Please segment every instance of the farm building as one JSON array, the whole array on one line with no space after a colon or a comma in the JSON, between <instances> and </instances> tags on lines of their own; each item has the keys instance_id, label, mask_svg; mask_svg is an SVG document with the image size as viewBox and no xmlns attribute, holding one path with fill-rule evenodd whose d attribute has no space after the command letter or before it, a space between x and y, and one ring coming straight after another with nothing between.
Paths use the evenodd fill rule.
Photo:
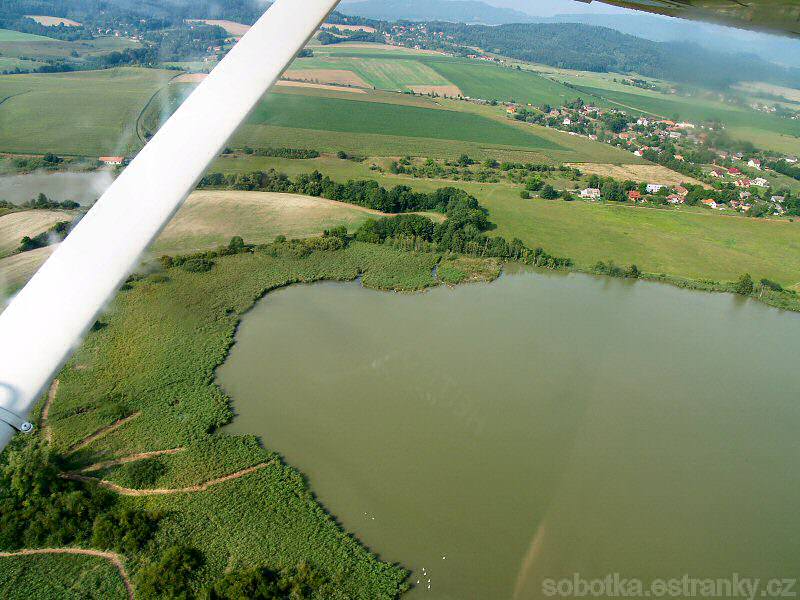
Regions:
<instances>
[{"instance_id":1,"label":"farm building","mask_svg":"<svg viewBox=\"0 0 800 600\"><path fill-rule=\"evenodd\" d=\"M125 164L126 160L125 156L103 156L99 157L99 161L105 165L110 166L120 166Z\"/></svg>"}]
</instances>

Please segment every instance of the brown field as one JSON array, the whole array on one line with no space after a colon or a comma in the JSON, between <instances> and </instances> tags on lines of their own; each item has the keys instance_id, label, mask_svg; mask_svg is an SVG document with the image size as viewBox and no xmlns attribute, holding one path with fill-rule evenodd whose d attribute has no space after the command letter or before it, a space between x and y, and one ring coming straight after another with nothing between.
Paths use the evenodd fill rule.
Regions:
<instances>
[{"instance_id":1,"label":"brown field","mask_svg":"<svg viewBox=\"0 0 800 600\"><path fill-rule=\"evenodd\" d=\"M343 31L363 31L373 33L376 31L373 27L361 25L334 24L331 23L324 23L321 25L321 29L327 29L336 28Z\"/></svg>"},{"instance_id":2,"label":"brown field","mask_svg":"<svg viewBox=\"0 0 800 600\"><path fill-rule=\"evenodd\" d=\"M56 26L61 25L77 27L82 26L82 23L69 19L59 17L36 15L24 15L27 17L44 26Z\"/></svg>"},{"instance_id":3,"label":"brown field","mask_svg":"<svg viewBox=\"0 0 800 600\"><path fill-rule=\"evenodd\" d=\"M60 211L38 210L11 213L0 217L0 256L4 256L16 249L24 236L32 237L45 231L60 221L71 220L72 216L68 213Z\"/></svg>"},{"instance_id":4,"label":"brown field","mask_svg":"<svg viewBox=\"0 0 800 600\"><path fill-rule=\"evenodd\" d=\"M22 287L33 275L45 261L55 250L58 245L54 245L11 256L0 260L0 297L4 297Z\"/></svg>"},{"instance_id":5,"label":"brown field","mask_svg":"<svg viewBox=\"0 0 800 600\"><path fill-rule=\"evenodd\" d=\"M297 87L319 89L365 94L366 90L360 88L343 86L313 83L302 81L294 81L280 80L274 85L285 87Z\"/></svg>"},{"instance_id":6,"label":"brown field","mask_svg":"<svg viewBox=\"0 0 800 600\"><path fill-rule=\"evenodd\" d=\"M417 93L426 94L437 94L440 96L456 97L464 95L458 86L450 84L452 85L411 85L406 86Z\"/></svg>"},{"instance_id":7,"label":"brown field","mask_svg":"<svg viewBox=\"0 0 800 600\"><path fill-rule=\"evenodd\" d=\"M219 26L232 36L237 37L241 37L250 30L250 26L232 21L212 19L191 19L187 22L201 22L206 24Z\"/></svg>"},{"instance_id":8,"label":"brown field","mask_svg":"<svg viewBox=\"0 0 800 600\"><path fill-rule=\"evenodd\" d=\"M340 69L305 69L303 70L293 69L285 72L283 76L287 79L316 83L331 84L369 88L370 86L359 76L352 71Z\"/></svg>"},{"instance_id":9,"label":"brown field","mask_svg":"<svg viewBox=\"0 0 800 600\"><path fill-rule=\"evenodd\" d=\"M199 83L203 81L209 74L203 73L185 73L171 80L170 83Z\"/></svg>"},{"instance_id":10,"label":"brown field","mask_svg":"<svg viewBox=\"0 0 800 600\"><path fill-rule=\"evenodd\" d=\"M691 177L684 175L660 165L648 164L627 164L623 165L591 163L572 163L568 165L578 168L583 172L590 175L595 174L602 177L611 177L621 180L631 180L636 182L657 183L671 185L677 185L681 183L689 183L697 185L709 186Z\"/></svg>"}]
</instances>

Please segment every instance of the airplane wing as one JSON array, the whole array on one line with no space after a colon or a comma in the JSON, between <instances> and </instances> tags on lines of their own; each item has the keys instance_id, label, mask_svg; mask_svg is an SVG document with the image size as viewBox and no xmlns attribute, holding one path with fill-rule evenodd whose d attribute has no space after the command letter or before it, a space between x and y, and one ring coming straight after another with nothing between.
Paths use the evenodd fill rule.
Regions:
<instances>
[{"instance_id":1,"label":"airplane wing","mask_svg":"<svg viewBox=\"0 0 800 600\"><path fill-rule=\"evenodd\" d=\"M800 1L796 0L598 0L606 4L680 18L705 21L745 29L761 30L785 35L800 36ZM589 3L593 0L577 0Z\"/></svg>"}]
</instances>

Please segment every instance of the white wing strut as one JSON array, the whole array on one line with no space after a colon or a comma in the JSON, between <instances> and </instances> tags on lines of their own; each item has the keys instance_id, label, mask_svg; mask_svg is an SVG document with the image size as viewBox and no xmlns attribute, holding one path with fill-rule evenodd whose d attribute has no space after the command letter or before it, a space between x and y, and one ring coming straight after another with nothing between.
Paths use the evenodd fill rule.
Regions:
<instances>
[{"instance_id":1,"label":"white wing strut","mask_svg":"<svg viewBox=\"0 0 800 600\"><path fill-rule=\"evenodd\" d=\"M30 429L25 421L34 403L86 334L107 303L139 261L141 254L169 221L227 141L335 7L339 0L277 0L173 115L118 178L0 316L0 451L16 431Z\"/></svg>"}]
</instances>

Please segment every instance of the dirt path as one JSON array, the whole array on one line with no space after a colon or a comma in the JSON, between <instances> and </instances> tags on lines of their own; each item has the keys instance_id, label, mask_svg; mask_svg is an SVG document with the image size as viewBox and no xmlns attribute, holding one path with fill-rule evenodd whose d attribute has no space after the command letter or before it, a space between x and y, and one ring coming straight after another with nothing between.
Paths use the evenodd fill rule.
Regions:
<instances>
[{"instance_id":1,"label":"dirt path","mask_svg":"<svg viewBox=\"0 0 800 600\"><path fill-rule=\"evenodd\" d=\"M102 428L81 441L73 445L67 450L67 454L70 454L84 448L100 438L112 432L141 415L141 412L136 412L126 417L122 418L111 424Z\"/></svg>"},{"instance_id":2,"label":"dirt path","mask_svg":"<svg viewBox=\"0 0 800 600\"><path fill-rule=\"evenodd\" d=\"M134 596L134 588L128 573L124 566L120 555L114 553L88 549L70 548L47 548L43 549L26 549L13 552L0 552L0 557L10 557L43 554L62 554L83 555L99 557L107 560L112 563L119 573L125 586L129 600L133 600Z\"/></svg>"},{"instance_id":3,"label":"dirt path","mask_svg":"<svg viewBox=\"0 0 800 600\"><path fill-rule=\"evenodd\" d=\"M128 456L95 463L80 470L79 473L87 473L102 470L110 467L146 459L158 456L176 454L186 449L182 447L178 448L140 453Z\"/></svg>"},{"instance_id":4,"label":"dirt path","mask_svg":"<svg viewBox=\"0 0 800 600\"><path fill-rule=\"evenodd\" d=\"M52 431L47 425L50 409L59 389L60 383L60 379L54 379L49 389L45 403L41 415L41 427L43 436L48 443L52 442Z\"/></svg>"},{"instance_id":5,"label":"dirt path","mask_svg":"<svg viewBox=\"0 0 800 600\"><path fill-rule=\"evenodd\" d=\"M90 483L96 483L100 486L125 496L141 496L170 495L186 493L193 493L205 491L211 487L222 483L243 477L268 466L274 464L274 460L259 464L216 479L210 480L201 484L180 488L173 488L135 489L123 487L108 481L82 475L75 473L63 473L62 477L73 480Z\"/></svg>"}]
</instances>

